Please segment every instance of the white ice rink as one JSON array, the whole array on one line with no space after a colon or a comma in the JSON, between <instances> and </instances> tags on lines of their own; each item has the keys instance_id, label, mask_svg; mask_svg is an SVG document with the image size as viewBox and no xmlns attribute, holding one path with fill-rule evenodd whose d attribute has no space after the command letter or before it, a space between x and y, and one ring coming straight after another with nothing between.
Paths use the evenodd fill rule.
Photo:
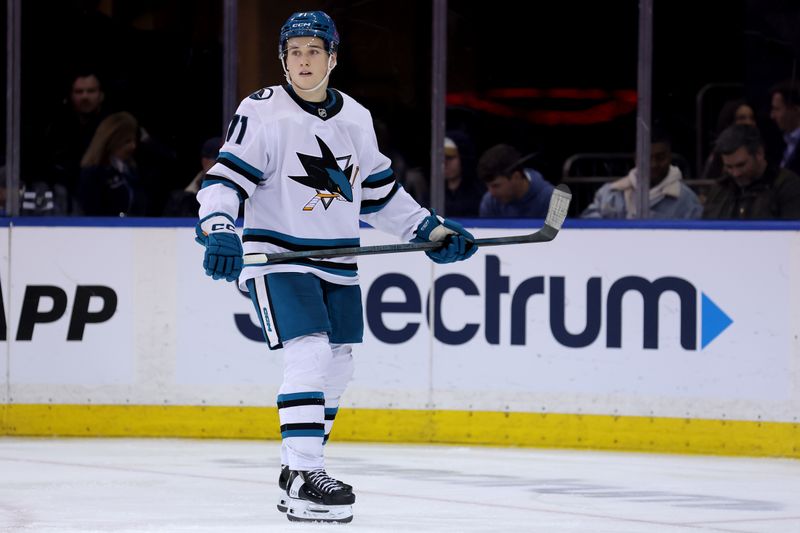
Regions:
<instances>
[{"instance_id":1,"label":"white ice rink","mask_svg":"<svg viewBox=\"0 0 800 533\"><path fill-rule=\"evenodd\" d=\"M356 487L355 521L347 525L292 524L276 510L278 442L120 439L34 439L0 438L0 532L297 532L318 531L479 532L800 532L800 461L787 460L472 447L422 446L334 443L328 446L328 471Z\"/></svg>"}]
</instances>

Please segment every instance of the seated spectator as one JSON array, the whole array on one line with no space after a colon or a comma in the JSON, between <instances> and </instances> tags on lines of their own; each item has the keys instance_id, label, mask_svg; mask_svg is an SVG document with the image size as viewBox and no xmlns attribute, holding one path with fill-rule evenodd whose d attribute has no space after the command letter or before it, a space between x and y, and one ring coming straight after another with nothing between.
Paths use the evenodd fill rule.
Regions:
<instances>
[{"instance_id":1,"label":"seated spectator","mask_svg":"<svg viewBox=\"0 0 800 533\"><path fill-rule=\"evenodd\" d=\"M116 216L141 215L145 214L146 200L143 193L134 155L137 146L139 130L137 120L128 112L119 112L109 116L100 123L85 154L81 161L81 171L77 197L86 216Z\"/></svg>"},{"instance_id":2,"label":"seated spectator","mask_svg":"<svg viewBox=\"0 0 800 533\"><path fill-rule=\"evenodd\" d=\"M444 144L445 167L444 171L445 183L445 214L449 217L473 217L478 215L480 202L485 190L478 182L475 173L475 159L471 141L466 135L458 131L449 132Z\"/></svg>"},{"instance_id":3,"label":"seated spectator","mask_svg":"<svg viewBox=\"0 0 800 533\"><path fill-rule=\"evenodd\" d=\"M713 138L716 139L728 127L735 124L745 124L756 126L755 112L752 106L743 99L735 99L728 101L723 105L718 117L717 125ZM719 179L722 175L722 165L720 157L712 150L707 159L701 175L702 179Z\"/></svg>"},{"instance_id":4,"label":"seated spectator","mask_svg":"<svg viewBox=\"0 0 800 533\"><path fill-rule=\"evenodd\" d=\"M99 124L107 115L104 105L105 96L100 79L97 73L91 70L83 70L77 72L71 77L63 108L58 111L50 124L45 127L43 145L43 156L39 164L44 166L41 174L57 195L63 196L71 200L77 193L81 159L85 153ZM77 212L77 206L68 205L67 209L71 212Z\"/></svg>"},{"instance_id":5,"label":"seated spectator","mask_svg":"<svg viewBox=\"0 0 800 533\"><path fill-rule=\"evenodd\" d=\"M499 144L488 149L480 158L477 171L479 179L486 184L488 190L482 197L479 212L481 217L507 218L512 217L544 218L548 210L550 198L554 188L537 170L523 167L534 155L530 155L522 158L516 149L506 144Z\"/></svg>"},{"instance_id":6,"label":"seated spectator","mask_svg":"<svg viewBox=\"0 0 800 533\"><path fill-rule=\"evenodd\" d=\"M700 218L702 214L702 207L697 196L684 182L680 169L672 164L671 143L664 133L657 133L652 137L650 165L650 185L649 200L650 218L659 219L693 219ZM595 194L593 202L580 215L584 218L623 219L639 218L637 201L638 189L638 173L635 167L623 178L603 185Z\"/></svg>"},{"instance_id":7,"label":"seated spectator","mask_svg":"<svg viewBox=\"0 0 800 533\"><path fill-rule=\"evenodd\" d=\"M207 172L215 163L223 142L222 137L214 137L205 141L202 146L200 156L200 161L201 169L184 189L173 192L170 197L165 208L164 215L174 217L196 217L198 213L199 204L196 198L197 193L200 189Z\"/></svg>"},{"instance_id":8,"label":"seated spectator","mask_svg":"<svg viewBox=\"0 0 800 533\"><path fill-rule=\"evenodd\" d=\"M769 164L765 157L764 145L757 127L746 125L734 125L724 131L715 143L715 152L720 154L723 164L724 175L714 186L709 193L703 216L707 219L800 219L800 177L788 169Z\"/></svg>"},{"instance_id":9,"label":"seated spectator","mask_svg":"<svg viewBox=\"0 0 800 533\"><path fill-rule=\"evenodd\" d=\"M775 86L770 90L771 100L771 107L770 116L782 133L785 145L780 164L780 168L786 168L796 174L800 174L800 150L797 149L800 142L800 82L794 81L786 81Z\"/></svg>"}]
</instances>

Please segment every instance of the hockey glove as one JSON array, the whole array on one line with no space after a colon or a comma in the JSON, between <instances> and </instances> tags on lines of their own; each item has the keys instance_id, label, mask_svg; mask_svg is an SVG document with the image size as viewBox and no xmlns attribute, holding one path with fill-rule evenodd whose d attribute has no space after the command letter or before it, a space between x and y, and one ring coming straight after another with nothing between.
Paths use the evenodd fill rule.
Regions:
<instances>
[{"instance_id":1,"label":"hockey glove","mask_svg":"<svg viewBox=\"0 0 800 533\"><path fill-rule=\"evenodd\" d=\"M243 250L241 241L235 230L234 221L227 215L220 213L213 213L198 222L196 226L196 236L195 240L206 248L203 266L206 274L216 280L221 279L228 281L235 281L241 272L243 264Z\"/></svg>"},{"instance_id":2,"label":"hockey glove","mask_svg":"<svg viewBox=\"0 0 800 533\"><path fill-rule=\"evenodd\" d=\"M432 210L430 215L424 218L415 231L416 237L410 242L431 242L444 241L444 245L440 248L426 251L427 256L435 262L441 264L464 260L472 256L478 250L474 243L474 236L457 222L437 216Z\"/></svg>"}]
</instances>

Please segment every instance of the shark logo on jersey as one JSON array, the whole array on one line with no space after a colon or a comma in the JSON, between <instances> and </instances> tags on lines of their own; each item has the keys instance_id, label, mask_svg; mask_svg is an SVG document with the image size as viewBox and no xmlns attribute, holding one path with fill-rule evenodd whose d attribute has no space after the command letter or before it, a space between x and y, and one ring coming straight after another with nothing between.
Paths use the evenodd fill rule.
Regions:
<instances>
[{"instance_id":1,"label":"shark logo on jersey","mask_svg":"<svg viewBox=\"0 0 800 533\"><path fill-rule=\"evenodd\" d=\"M316 194L303 206L303 211L312 211L320 201L326 210L334 200L353 202L353 193L352 184L358 172L358 167L354 168L350 163L351 155L335 157L329 147L319 137L315 136L322 156L317 156L299 153L297 155L307 174L306 176L289 176L289 178L301 184L316 190ZM341 168L339 161L344 161L345 169Z\"/></svg>"}]
</instances>

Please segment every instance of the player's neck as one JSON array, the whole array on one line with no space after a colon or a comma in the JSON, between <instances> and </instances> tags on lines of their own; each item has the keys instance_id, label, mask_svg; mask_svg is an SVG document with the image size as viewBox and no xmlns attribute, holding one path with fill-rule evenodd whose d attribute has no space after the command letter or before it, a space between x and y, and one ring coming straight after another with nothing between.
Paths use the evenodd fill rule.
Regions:
<instances>
[{"instance_id":1,"label":"player's neck","mask_svg":"<svg viewBox=\"0 0 800 533\"><path fill-rule=\"evenodd\" d=\"M327 97L327 82L324 85L313 90L307 90L300 88L296 85L291 86L295 92L302 100L313 103L323 102Z\"/></svg>"},{"instance_id":2,"label":"player's neck","mask_svg":"<svg viewBox=\"0 0 800 533\"><path fill-rule=\"evenodd\" d=\"M304 100L311 103L318 103L323 102L326 98L326 92L323 90L319 91L315 91L312 93L305 93L301 91L297 91L297 94Z\"/></svg>"}]
</instances>

